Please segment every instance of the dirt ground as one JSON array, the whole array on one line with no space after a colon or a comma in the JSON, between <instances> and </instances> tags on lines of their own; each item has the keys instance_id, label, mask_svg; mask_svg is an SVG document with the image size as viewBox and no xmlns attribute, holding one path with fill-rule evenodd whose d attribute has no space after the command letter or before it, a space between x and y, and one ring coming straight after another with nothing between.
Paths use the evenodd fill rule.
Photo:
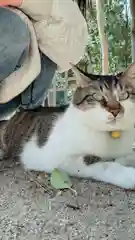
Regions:
<instances>
[{"instance_id":1,"label":"dirt ground","mask_svg":"<svg viewBox=\"0 0 135 240\"><path fill-rule=\"evenodd\" d=\"M25 173L21 166L15 166L0 172L0 240L73 240L98 240L102 239L107 240L135 240L135 191L126 191L106 184L93 181L73 179L74 187L78 193L77 197L70 191L65 191L60 195L56 194L56 192L51 189L45 188L48 192L45 192L42 186L36 184L36 180L35 180Z\"/></svg>"}]
</instances>

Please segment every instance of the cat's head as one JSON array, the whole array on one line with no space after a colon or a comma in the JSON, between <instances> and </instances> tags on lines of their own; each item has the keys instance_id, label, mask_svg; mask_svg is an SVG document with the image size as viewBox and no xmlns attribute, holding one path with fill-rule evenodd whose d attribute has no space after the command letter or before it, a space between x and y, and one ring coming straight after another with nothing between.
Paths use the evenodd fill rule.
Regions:
<instances>
[{"instance_id":1,"label":"cat's head","mask_svg":"<svg viewBox=\"0 0 135 240\"><path fill-rule=\"evenodd\" d=\"M80 112L82 120L85 124L91 127L96 130L106 131L125 130L133 126L135 122L135 63L129 66L124 72L116 75L105 75L107 76L100 75L96 75L84 73L83 71L76 67L72 65L72 69L76 77L77 84L77 88L74 94L72 103Z\"/></svg>"}]
</instances>

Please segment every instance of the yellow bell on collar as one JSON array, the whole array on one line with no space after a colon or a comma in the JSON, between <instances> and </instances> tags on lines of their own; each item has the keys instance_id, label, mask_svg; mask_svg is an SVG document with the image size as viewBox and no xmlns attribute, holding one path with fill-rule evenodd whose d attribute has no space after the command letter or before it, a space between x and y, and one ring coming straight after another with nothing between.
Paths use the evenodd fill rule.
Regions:
<instances>
[{"instance_id":1,"label":"yellow bell on collar","mask_svg":"<svg viewBox=\"0 0 135 240\"><path fill-rule=\"evenodd\" d=\"M121 134L120 131L112 131L111 133L111 137L116 139L120 138Z\"/></svg>"}]
</instances>

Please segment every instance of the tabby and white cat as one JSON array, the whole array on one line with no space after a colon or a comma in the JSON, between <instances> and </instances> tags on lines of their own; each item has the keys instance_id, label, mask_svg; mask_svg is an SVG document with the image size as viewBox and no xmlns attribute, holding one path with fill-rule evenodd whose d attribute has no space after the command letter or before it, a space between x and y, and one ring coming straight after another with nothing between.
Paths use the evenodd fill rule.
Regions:
<instances>
[{"instance_id":1,"label":"tabby and white cat","mask_svg":"<svg viewBox=\"0 0 135 240\"><path fill-rule=\"evenodd\" d=\"M6 123L1 123L1 154L10 157L14 157L19 156L21 162L26 169L33 170L44 171L50 173L54 168L58 168L67 171L69 175L87 178L91 178L95 179L119 186L123 188L130 189L135 188L135 154L133 147L135 136L134 123L135 125L135 64L131 64L125 72L114 76L104 76L87 74L78 69L77 67L73 66L73 70L77 80L77 88L74 94L72 102L64 112L62 108L40 108L34 111L22 111L18 113ZM119 139L113 139L111 133L113 131L119 131L120 135Z\"/></svg>"}]
</instances>

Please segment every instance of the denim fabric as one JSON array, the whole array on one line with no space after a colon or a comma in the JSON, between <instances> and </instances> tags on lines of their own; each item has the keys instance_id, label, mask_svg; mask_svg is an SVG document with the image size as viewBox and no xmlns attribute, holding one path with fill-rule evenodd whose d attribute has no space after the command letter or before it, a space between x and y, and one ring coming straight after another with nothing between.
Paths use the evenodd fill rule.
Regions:
<instances>
[{"instance_id":1,"label":"denim fabric","mask_svg":"<svg viewBox=\"0 0 135 240\"><path fill-rule=\"evenodd\" d=\"M42 104L46 97L49 89L51 86L52 80L56 70L57 66L54 62L53 62L45 55L41 53L41 71L39 75L27 89L22 93L21 98L21 106L26 109L31 109L39 107Z\"/></svg>"},{"instance_id":2,"label":"denim fabric","mask_svg":"<svg viewBox=\"0 0 135 240\"><path fill-rule=\"evenodd\" d=\"M21 19L18 15L8 9L0 7L0 82L4 81L4 79L10 75L15 69L20 68L23 62L29 51L30 37L29 31L25 23ZM24 108L29 109L35 108L41 105L47 94L49 88L52 82L53 76L57 67L55 63L51 61L48 57L41 53L41 71L39 75L29 87L20 95L15 98L9 102L5 104L0 104L0 120L1 117L12 113L16 108L20 106ZM19 85L19 78L18 83Z\"/></svg>"}]
</instances>

